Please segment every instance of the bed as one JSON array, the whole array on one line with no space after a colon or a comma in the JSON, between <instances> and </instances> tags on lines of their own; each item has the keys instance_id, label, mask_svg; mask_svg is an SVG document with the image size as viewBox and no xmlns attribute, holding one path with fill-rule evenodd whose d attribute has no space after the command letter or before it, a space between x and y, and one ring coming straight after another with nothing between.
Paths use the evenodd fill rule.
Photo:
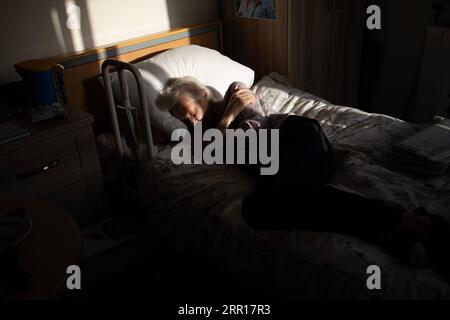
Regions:
<instances>
[{"instance_id":1,"label":"bed","mask_svg":"<svg viewBox=\"0 0 450 320\"><path fill-rule=\"evenodd\" d=\"M189 165L174 165L170 158L171 145L157 145L149 141L152 150L148 161L139 160L139 190L149 212L149 223L182 250L191 250L211 258L230 274L252 287L267 291L283 298L378 299L450 299L450 288L443 278L432 270L414 270L403 264L383 248L348 235L332 233L316 233L298 230L292 232L278 231L257 231L245 222L241 215L241 203L254 186L252 179L231 166ZM354 108L333 105L317 97L292 87L286 78L275 72L264 77L251 87L271 112L294 113L318 120L337 152L339 168L331 183L339 188L365 196L382 200L389 204L411 212L419 206L426 206L429 211L450 217L450 183L444 183L438 188L427 187L427 182L394 168L391 153L393 144L417 131L420 127L385 115L367 113ZM368 277L367 268L371 265L379 265L382 273L382 290L368 290L366 283ZM110 91L111 108L117 105ZM121 136L116 133L116 143L121 143ZM136 95L137 88L133 88L130 93Z\"/></svg>"}]
</instances>

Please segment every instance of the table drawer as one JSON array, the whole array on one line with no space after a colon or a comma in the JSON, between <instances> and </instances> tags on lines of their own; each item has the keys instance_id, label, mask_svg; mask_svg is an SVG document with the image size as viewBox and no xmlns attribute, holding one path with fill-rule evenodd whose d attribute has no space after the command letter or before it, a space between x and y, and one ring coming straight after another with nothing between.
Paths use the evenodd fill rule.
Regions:
<instances>
[{"instance_id":1,"label":"table drawer","mask_svg":"<svg viewBox=\"0 0 450 320\"><path fill-rule=\"evenodd\" d=\"M29 145L29 148L23 148L6 155L0 156L0 195L5 194L23 195L32 192L45 193L52 189L56 189L74 180L82 174L82 168L74 134L68 134L45 141L43 141Z\"/></svg>"}]
</instances>

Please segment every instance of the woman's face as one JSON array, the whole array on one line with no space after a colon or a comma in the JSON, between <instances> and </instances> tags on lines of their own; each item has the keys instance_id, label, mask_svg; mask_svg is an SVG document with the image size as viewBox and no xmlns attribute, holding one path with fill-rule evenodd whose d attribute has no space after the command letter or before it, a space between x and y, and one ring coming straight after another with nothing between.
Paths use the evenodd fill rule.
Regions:
<instances>
[{"instance_id":1,"label":"woman's face","mask_svg":"<svg viewBox=\"0 0 450 320\"><path fill-rule=\"evenodd\" d=\"M192 98L188 95L181 95L178 99L177 103L171 111L172 115L183 122L187 121L190 125L194 126L197 122L203 119L206 108L205 104L207 100L198 101Z\"/></svg>"}]
</instances>

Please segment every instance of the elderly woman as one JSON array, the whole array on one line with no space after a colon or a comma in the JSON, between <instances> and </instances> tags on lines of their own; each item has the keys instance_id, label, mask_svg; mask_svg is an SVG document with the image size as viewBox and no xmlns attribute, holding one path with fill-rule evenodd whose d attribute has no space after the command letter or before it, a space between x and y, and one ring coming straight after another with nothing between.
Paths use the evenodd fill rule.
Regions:
<instances>
[{"instance_id":1,"label":"elderly woman","mask_svg":"<svg viewBox=\"0 0 450 320\"><path fill-rule=\"evenodd\" d=\"M450 265L450 256L449 252L450 236L448 223L440 216L429 214L423 209L416 210L414 214L405 213L396 208L389 207L380 201L341 191L327 184L336 170L333 148L316 120L296 115L282 114L267 114L259 98L243 84L238 82L231 84L223 99L217 98L213 91L193 77L169 79L157 98L156 103L159 108L168 111L191 127L201 120L204 128L233 129L279 129L279 170L274 176L261 176L250 164L241 169L256 179L256 188L243 200L242 213L247 222L257 229L281 229L285 230L300 229L321 232L335 232L351 234L368 240L375 241L390 248L413 267L422 268L428 255L439 272L448 273Z\"/></svg>"}]
</instances>

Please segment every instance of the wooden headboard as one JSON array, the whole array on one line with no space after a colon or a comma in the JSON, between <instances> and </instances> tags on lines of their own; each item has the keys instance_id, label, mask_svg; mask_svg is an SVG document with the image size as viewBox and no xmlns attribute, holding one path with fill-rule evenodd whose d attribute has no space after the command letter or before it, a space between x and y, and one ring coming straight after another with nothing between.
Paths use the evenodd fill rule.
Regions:
<instances>
[{"instance_id":1,"label":"wooden headboard","mask_svg":"<svg viewBox=\"0 0 450 320\"><path fill-rule=\"evenodd\" d=\"M64 67L64 82L69 104L74 107L89 112L94 115L95 121L94 127L96 132L100 132L109 126L106 97L102 86L98 79L101 74L101 65L105 59L110 58L132 63L143 60L168 49L191 44L199 45L220 51L222 51L222 32L220 20L212 22L173 29L168 31L150 35L135 39L121 42L107 46L94 48L71 54L66 54L49 58L33 60L37 63L60 64Z\"/></svg>"}]
</instances>

